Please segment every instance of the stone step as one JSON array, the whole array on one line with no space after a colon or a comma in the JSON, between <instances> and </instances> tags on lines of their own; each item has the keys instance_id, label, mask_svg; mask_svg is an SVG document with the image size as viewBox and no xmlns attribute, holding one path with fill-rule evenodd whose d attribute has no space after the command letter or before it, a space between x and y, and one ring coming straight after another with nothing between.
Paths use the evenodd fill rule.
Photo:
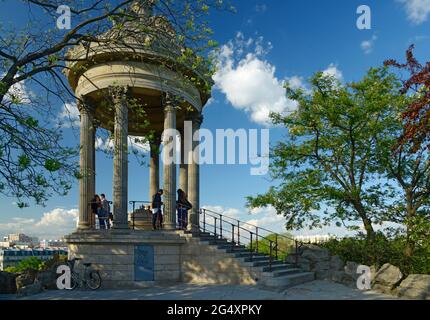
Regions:
<instances>
[{"instance_id":1,"label":"stone step","mask_svg":"<svg viewBox=\"0 0 430 320\"><path fill-rule=\"evenodd\" d=\"M278 277L268 277L267 279L263 280L263 285L273 288L287 288L292 287L297 285L315 280L315 274L312 272L302 272L298 273L286 275L285 275Z\"/></svg>"},{"instance_id":2,"label":"stone step","mask_svg":"<svg viewBox=\"0 0 430 320\"><path fill-rule=\"evenodd\" d=\"M250 262L267 261L265 260L270 261L270 260L269 256L265 255L256 254L254 253L251 259L250 254L243 256L244 260L244 262ZM272 259L272 262L276 260L274 259Z\"/></svg>"},{"instance_id":3,"label":"stone step","mask_svg":"<svg viewBox=\"0 0 430 320\"><path fill-rule=\"evenodd\" d=\"M231 252L235 257L240 258L245 258L250 257L250 253L249 251L245 249L244 251L236 252ZM267 255L260 253L253 253L253 257L264 257L268 258Z\"/></svg>"},{"instance_id":4,"label":"stone step","mask_svg":"<svg viewBox=\"0 0 430 320\"><path fill-rule=\"evenodd\" d=\"M218 246L219 249L226 249L228 253L239 252L249 252L247 248L245 246L239 245L241 246L235 245L233 248L231 243L226 243L228 244L223 244Z\"/></svg>"},{"instance_id":5,"label":"stone step","mask_svg":"<svg viewBox=\"0 0 430 320\"><path fill-rule=\"evenodd\" d=\"M287 269L275 270L271 272L270 271L266 272L263 273L263 276L276 278L277 277L281 277L287 275L295 274L303 272L302 271L302 270L298 268L285 268Z\"/></svg>"},{"instance_id":6,"label":"stone step","mask_svg":"<svg viewBox=\"0 0 430 320\"><path fill-rule=\"evenodd\" d=\"M289 269L295 269L294 265L288 264L282 263L284 264L280 264L272 266L272 271L282 270ZM269 270L269 266L266 266L262 268L263 273L264 272L270 272Z\"/></svg>"},{"instance_id":7,"label":"stone step","mask_svg":"<svg viewBox=\"0 0 430 320\"><path fill-rule=\"evenodd\" d=\"M266 260L260 261L246 262L244 262L252 267L266 267L270 266L270 263L268 259ZM280 261L272 261L272 266L278 265L283 263Z\"/></svg>"}]
</instances>

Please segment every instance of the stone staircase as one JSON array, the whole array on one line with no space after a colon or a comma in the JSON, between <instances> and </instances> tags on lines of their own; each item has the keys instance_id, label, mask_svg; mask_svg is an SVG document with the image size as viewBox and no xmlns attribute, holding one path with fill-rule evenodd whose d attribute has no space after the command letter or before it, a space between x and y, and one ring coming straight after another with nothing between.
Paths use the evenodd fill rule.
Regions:
<instances>
[{"instance_id":1,"label":"stone staircase","mask_svg":"<svg viewBox=\"0 0 430 320\"><path fill-rule=\"evenodd\" d=\"M200 234L188 235L194 238L198 238L201 244L209 246L237 260L243 268L246 268L252 275L255 280L256 284L263 287L283 289L304 283L315 280L315 276L314 272L304 272L292 264L279 260L270 259L269 255L254 252L251 256L251 251L243 245L238 245L224 238L215 237L211 234L207 232L200 232Z\"/></svg>"}]
</instances>

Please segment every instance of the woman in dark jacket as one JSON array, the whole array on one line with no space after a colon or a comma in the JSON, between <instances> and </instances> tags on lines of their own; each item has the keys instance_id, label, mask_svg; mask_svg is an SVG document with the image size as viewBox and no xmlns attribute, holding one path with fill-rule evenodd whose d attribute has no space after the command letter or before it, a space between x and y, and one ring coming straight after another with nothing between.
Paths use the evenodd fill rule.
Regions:
<instances>
[{"instance_id":1,"label":"woman in dark jacket","mask_svg":"<svg viewBox=\"0 0 430 320\"><path fill-rule=\"evenodd\" d=\"M192 209L192 205L191 204L187 199L185 192L183 190L179 189L177 192L178 196L177 204L178 220L178 224L180 229L185 230L187 229L188 223L188 210Z\"/></svg>"}]
</instances>

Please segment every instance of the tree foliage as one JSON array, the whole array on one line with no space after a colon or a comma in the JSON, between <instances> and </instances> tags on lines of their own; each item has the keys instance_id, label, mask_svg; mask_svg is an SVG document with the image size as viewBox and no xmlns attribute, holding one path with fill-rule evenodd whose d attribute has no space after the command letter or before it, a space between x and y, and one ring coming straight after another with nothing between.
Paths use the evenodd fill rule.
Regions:
<instances>
[{"instance_id":1,"label":"tree foliage","mask_svg":"<svg viewBox=\"0 0 430 320\"><path fill-rule=\"evenodd\" d=\"M272 114L273 123L287 127L289 133L286 141L278 142L272 151L272 177L279 182L279 186L271 188L268 193L249 199L249 206L253 207L273 205L279 213L286 216L288 229L305 227L316 228L335 222L339 225L345 225L350 228L356 228L351 222L361 221L369 237L374 237L373 224L381 223L387 219L386 211L393 191L389 183L381 179L383 174L376 157L378 145L376 141L384 136L386 130L396 118L396 111L404 101L398 90L400 85L393 76L384 69L371 69L361 81L342 85L333 77L318 73L310 79L311 90L286 88L289 98L298 101L298 110L288 115ZM319 215L322 210L325 215Z\"/></svg>"}]
</instances>

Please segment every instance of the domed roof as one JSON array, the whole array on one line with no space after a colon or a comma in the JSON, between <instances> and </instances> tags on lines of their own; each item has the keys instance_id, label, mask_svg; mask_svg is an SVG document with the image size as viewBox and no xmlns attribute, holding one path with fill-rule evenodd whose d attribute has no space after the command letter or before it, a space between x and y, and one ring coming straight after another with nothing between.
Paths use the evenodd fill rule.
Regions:
<instances>
[{"instance_id":1,"label":"domed roof","mask_svg":"<svg viewBox=\"0 0 430 320\"><path fill-rule=\"evenodd\" d=\"M192 64L181 59L187 48L180 44L176 31L167 18L161 15L154 15L153 7L156 0L142 0L134 2L120 17L113 19L113 25L111 29L97 37L94 41L81 44L68 51L67 58L71 60L65 72L72 87L76 88L79 78L88 67L111 61L132 61L150 63L164 66L173 70L180 72L189 79L195 79L195 84L201 94L204 104L209 98L210 94L206 88L212 86L212 79L206 75L210 74L207 68L193 67Z\"/></svg>"}]
</instances>

